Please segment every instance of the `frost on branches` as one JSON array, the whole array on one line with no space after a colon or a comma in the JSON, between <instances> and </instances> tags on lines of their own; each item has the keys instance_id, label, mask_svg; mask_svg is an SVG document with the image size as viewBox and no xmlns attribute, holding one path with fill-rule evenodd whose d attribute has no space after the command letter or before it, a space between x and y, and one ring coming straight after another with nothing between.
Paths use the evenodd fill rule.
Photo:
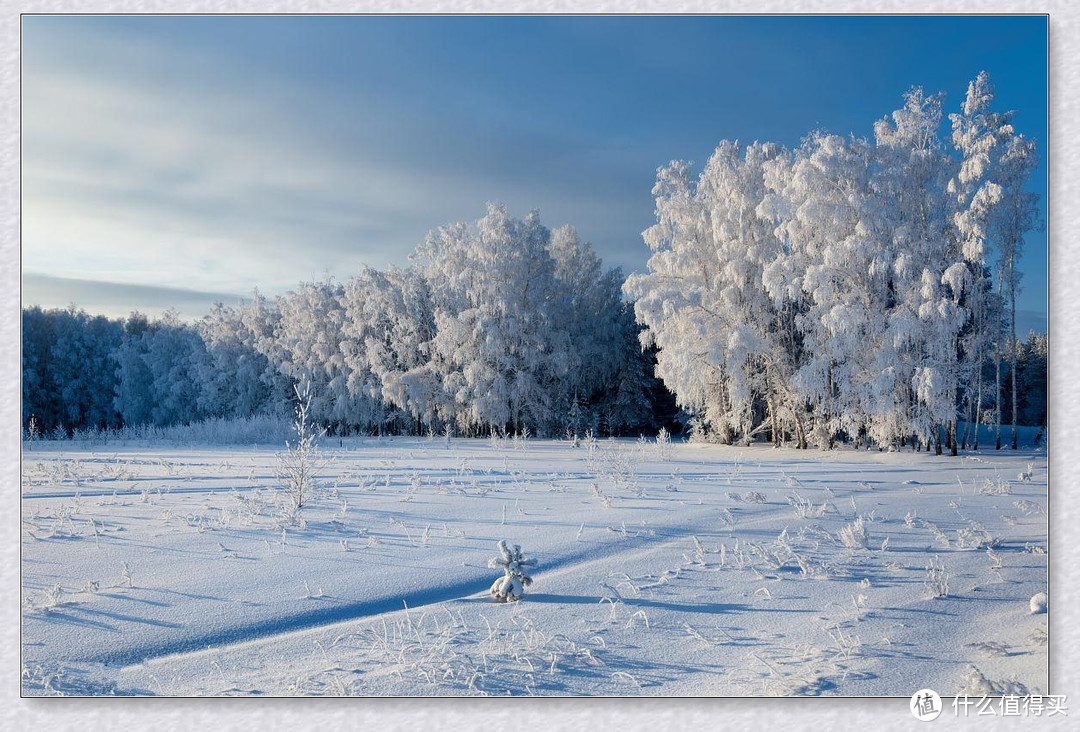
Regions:
<instances>
[{"instance_id":1,"label":"frost on branches","mask_svg":"<svg viewBox=\"0 0 1080 732\"><path fill-rule=\"evenodd\" d=\"M872 140L813 132L793 151L771 143L722 142L696 179L686 162L675 161L659 171L655 187L656 223L642 234L652 251L647 273L629 276L623 290L634 302L644 344L659 347L657 374L702 427L704 436L728 443L770 434L773 442L828 448L839 440L888 447L906 444L941 451L942 438L955 455L959 423L979 423L991 398L998 423L1001 419L1001 361L1009 350L1002 334L1011 331L1016 287L1015 261L1022 234L1038 225L1034 198L1023 189L1037 161L1031 141L1014 132L1010 115L992 112L993 91L986 74L973 81L959 113L951 115L952 136L942 140L942 96L911 89L901 108L876 123ZM986 374L998 363L997 389L988 389Z\"/></svg>"},{"instance_id":2,"label":"frost on branches","mask_svg":"<svg viewBox=\"0 0 1080 732\"><path fill-rule=\"evenodd\" d=\"M505 540L500 540L498 544L499 556L489 559L488 566L493 569L503 568L504 575L495 580L489 591L494 599L500 602L511 602L519 600L524 592L524 588L530 585L533 581L526 571L525 567L535 567L538 562L534 559L525 559L520 546L518 545L509 546Z\"/></svg>"},{"instance_id":3,"label":"frost on branches","mask_svg":"<svg viewBox=\"0 0 1080 732\"><path fill-rule=\"evenodd\" d=\"M302 508L313 500L317 485L317 473L323 465L316 441L326 432L311 421L310 412L313 399L310 384L305 381L303 386L294 387L297 400L294 424L295 442L286 444L287 449L278 454L280 476L296 509Z\"/></svg>"}]
</instances>

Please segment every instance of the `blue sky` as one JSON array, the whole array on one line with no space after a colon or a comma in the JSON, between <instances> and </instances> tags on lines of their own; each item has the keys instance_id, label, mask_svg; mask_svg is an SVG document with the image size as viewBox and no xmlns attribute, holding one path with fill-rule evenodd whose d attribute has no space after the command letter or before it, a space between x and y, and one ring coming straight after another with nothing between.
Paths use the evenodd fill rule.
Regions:
<instances>
[{"instance_id":1,"label":"blue sky","mask_svg":"<svg viewBox=\"0 0 1080 732\"><path fill-rule=\"evenodd\" d=\"M998 109L1017 109L1016 126L1047 151L1046 20L1042 17L477 17L26 16L23 21L23 302L62 307L73 300L90 311L122 316L134 308L153 314L171 306L190 318L199 316L214 298L234 299L256 288L273 295L328 273L343 281L362 265L402 264L430 228L483 215L486 200L502 201L518 216L536 207L547 225L573 224L609 264L642 271L649 253L639 233L652 222L651 190L657 168L675 158L704 163L720 139L771 140L793 147L811 129L870 137L873 123L898 107L909 86L946 92L946 111L958 110L968 81L985 68L996 84ZM1022 264L1021 329L1046 327L1047 235L1029 236ZM1046 164L1031 185L1046 200Z\"/></svg>"}]
</instances>

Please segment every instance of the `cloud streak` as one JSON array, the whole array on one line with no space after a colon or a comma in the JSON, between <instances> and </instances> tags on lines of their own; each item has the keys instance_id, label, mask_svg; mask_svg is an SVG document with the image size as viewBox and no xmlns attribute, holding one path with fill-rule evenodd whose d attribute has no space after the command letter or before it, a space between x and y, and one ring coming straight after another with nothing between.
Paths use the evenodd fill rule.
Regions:
<instances>
[{"instance_id":1,"label":"cloud streak","mask_svg":"<svg viewBox=\"0 0 1080 732\"><path fill-rule=\"evenodd\" d=\"M206 314L213 303L235 304L245 299L232 293L206 292L188 289L145 285L135 285L96 280L65 278L24 271L22 279L22 299L24 305L36 304L46 309L63 308L75 304L91 313L123 318L135 311L152 316L159 316L167 310L174 309L182 319L195 320Z\"/></svg>"}]
</instances>

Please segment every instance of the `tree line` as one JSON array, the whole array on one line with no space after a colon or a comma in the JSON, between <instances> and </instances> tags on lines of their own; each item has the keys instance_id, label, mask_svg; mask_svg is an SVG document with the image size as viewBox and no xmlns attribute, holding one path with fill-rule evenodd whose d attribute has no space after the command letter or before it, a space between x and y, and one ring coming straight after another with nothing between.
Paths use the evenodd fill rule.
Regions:
<instances>
[{"instance_id":1,"label":"tree line","mask_svg":"<svg viewBox=\"0 0 1080 732\"><path fill-rule=\"evenodd\" d=\"M44 434L142 424L165 426L213 418L288 413L293 384L311 384L311 416L337 433L414 434L450 431L456 434L633 435L655 432L676 417L674 400L653 375L654 353L639 346L640 328L620 292L624 279L620 269L608 269L571 226L549 231L534 212L518 220L499 205L490 205L486 215L474 223L444 226L428 234L407 268L364 269L346 282L307 282L273 301L259 294L237 305L216 304L197 324L182 323L173 313L153 321L137 313L124 320L93 317L73 307L56 311L32 307L23 310L23 420Z\"/></svg>"},{"instance_id":2,"label":"tree line","mask_svg":"<svg viewBox=\"0 0 1080 732\"><path fill-rule=\"evenodd\" d=\"M645 272L624 278L619 269L608 269L571 226L549 230L534 211L519 220L494 203L478 221L445 226L430 232L404 268L364 269L346 282L308 282L273 300L258 294L236 305L217 304L196 324L133 314L124 321L91 316L80 310L23 309L23 420L42 433L146 424L163 426L258 414L287 414L294 384L312 385L311 416L337 433L586 434L638 435L685 424L702 439L830 447L839 442L956 450L960 446L980 447L976 424L992 424L1000 448L1003 424L1029 424L1046 423L1046 336L1014 337L1019 258L1024 236L1039 225L1036 196L1023 189L1038 163L1034 143L1013 128L1014 112L995 112L992 84L985 72L972 82L961 107L944 125L943 95L910 90L901 108L876 123L872 140L813 132L795 150L771 143L722 142L696 179L685 161L660 168L654 190L656 223L642 234L652 253Z\"/></svg>"}]
</instances>

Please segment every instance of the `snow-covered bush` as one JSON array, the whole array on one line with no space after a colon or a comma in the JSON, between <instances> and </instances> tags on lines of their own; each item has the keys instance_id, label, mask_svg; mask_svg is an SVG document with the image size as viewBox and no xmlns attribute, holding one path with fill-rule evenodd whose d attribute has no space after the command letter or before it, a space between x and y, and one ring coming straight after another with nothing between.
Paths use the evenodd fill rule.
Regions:
<instances>
[{"instance_id":1,"label":"snow-covered bush","mask_svg":"<svg viewBox=\"0 0 1080 732\"><path fill-rule=\"evenodd\" d=\"M515 450L526 450L528 446L528 441L531 435L528 427L523 427L520 431L512 436L512 442Z\"/></svg>"},{"instance_id":2,"label":"snow-covered bush","mask_svg":"<svg viewBox=\"0 0 1080 732\"><path fill-rule=\"evenodd\" d=\"M493 569L503 569L504 576L497 578L490 588L490 592L494 600L501 602L510 602L519 600L525 588L531 584L533 580L527 573L526 567L534 567L538 562L534 559L526 559L523 554L520 545L509 546L505 540L500 540L498 544L499 556L489 559L488 566Z\"/></svg>"}]
</instances>

